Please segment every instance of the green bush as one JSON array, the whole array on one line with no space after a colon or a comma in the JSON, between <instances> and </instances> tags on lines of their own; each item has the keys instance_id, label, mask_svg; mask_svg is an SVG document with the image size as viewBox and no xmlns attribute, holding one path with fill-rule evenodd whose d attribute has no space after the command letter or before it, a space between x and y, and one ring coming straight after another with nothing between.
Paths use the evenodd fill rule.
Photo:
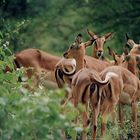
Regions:
<instances>
[{"instance_id":1,"label":"green bush","mask_svg":"<svg viewBox=\"0 0 140 140\"><path fill-rule=\"evenodd\" d=\"M55 91L44 89L46 88L40 89L36 89L33 93L23 88L22 83L18 82L18 77L23 75L24 71L23 69L15 70L13 63L13 56L7 56L1 47L0 52L2 58L0 65L0 123L0 139L5 140L32 140L30 139L39 140L62 140L63 132L67 130L70 137L75 137L76 133L76 127L72 121L76 117L77 113L73 106L69 103L64 109L60 103L66 93L62 90L53 90ZM4 70L7 65L13 71L11 72L4 73L3 69Z\"/></svg>"}]
</instances>

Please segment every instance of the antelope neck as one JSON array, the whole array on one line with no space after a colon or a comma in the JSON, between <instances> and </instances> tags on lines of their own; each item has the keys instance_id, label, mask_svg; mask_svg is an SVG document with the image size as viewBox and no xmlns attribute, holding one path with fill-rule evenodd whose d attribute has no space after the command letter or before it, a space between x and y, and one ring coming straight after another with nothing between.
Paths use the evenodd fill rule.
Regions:
<instances>
[{"instance_id":1,"label":"antelope neck","mask_svg":"<svg viewBox=\"0 0 140 140\"><path fill-rule=\"evenodd\" d=\"M76 70L76 72L85 67L85 60L82 56L81 59L79 56L76 60L77 65Z\"/></svg>"}]
</instances>

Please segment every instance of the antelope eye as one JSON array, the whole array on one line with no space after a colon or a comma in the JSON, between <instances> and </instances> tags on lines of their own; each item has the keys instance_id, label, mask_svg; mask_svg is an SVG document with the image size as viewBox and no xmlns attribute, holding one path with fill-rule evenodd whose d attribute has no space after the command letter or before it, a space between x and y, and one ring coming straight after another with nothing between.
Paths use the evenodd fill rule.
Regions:
<instances>
[{"instance_id":1,"label":"antelope eye","mask_svg":"<svg viewBox=\"0 0 140 140\"><path fill-rule=\"evenodd\" d=\"M74 47L73 44L70 48L71 49L75 48Z\"/></svg>"}]
</instances>

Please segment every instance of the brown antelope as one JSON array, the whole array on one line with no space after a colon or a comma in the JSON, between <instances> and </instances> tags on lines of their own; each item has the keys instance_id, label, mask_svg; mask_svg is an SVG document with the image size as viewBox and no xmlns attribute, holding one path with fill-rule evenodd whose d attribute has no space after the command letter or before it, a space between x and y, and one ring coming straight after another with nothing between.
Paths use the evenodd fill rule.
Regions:
<instances>
[{"instance_id":1,"label":"brown antelope","mask_svg":"<svg viewBox=\"0 0 140 140\"><path fill-rule=\"evenodd\" d=\"M124 52L122 55L120 55L115 52L109 47L107 47L108 49L109 55L112 56L112 57L114 61L111 62L113 66L114 65L122 65L124 61L125 57L125 56Z\"/></svg>"},{"instance_id":2,"label":"brown antelope","mask_svg":"<svg viewBox=\"0 0 140 140\"><path fill-rule=\"evenodd\" d=\"M97 120L98 114L99 116L101 100L102 92L104 86L108 85L109 81L110 78L118 75L115 74L110 72L106 75L105 80L101 80L99 73L92 69L82 68L84 69L79 70L74 76L72 80L71 89L72 100L74 104L75 107L77 107L78 103L81 103L85 105L85 110L83 113L82 111L83 129L82 136L82 140L86 140L86 128L88 125L88 105L90 100L92 111L92 118L93 124L91 133L92 135L92 140L95 140L96 136ZM114 110L113 109L112 103L111 105L112 109L111 114ZM107 105L103 107L108 107Z\"/></svg>"},{"instance_id":3,"label":"brown antelope","mask_svg":"<svg viewBox=\"0 0 140 140\"><path fill-rule=\"evenodd\" d=\"M112 50L112 49L108 47L109 53L109 54L113 57L114 61L113 65L118 65L122 66L126 68L139 78L140 78L140 55L128 53L128 54L123 53L122 55L119 55Z\"/></svg>"},{"instance_id":4,"label":"brown antelope","mask_svg":"<svg viewBox=\"0 0 140 140\"><path fill-rule=\"evenodd\" d=\"M74 75L78 75L76 74L80 72L78 71L85 67L94 69L100 72L101 71L110 65L109 63L103 61L87 56L85 56L85 50L88 45L92 44L92 40L82 43L81 39L82 37L80 33L76 38L75 42L71 45L67 52L64 53L64 57L69 58L74 58L76 61L76 72L78 72ZM59 85L60 82L62 82L64 82L64 80L61 80L62 78L61 77L62 77L63 70L60 68L64 65L61 64L61 66L57 68L60 74L57 74L57 79L60 79L60 80L60 81L58 84ZM86 112L82 115L84 119L88 118L86 116L87 113ZM88 125L85 126L85 125L87 121L84 120L83 122L84 122L83 126L84 128ZM83 132L83 138L85 138L85 129ZM86 71L90 71L92 70L88 70ZM82 74L81 77L82 79ZM96 73L98 73L97 71ZM61 75L62 76L60 76L59 75Z\"/></svg>"},{"instance_id":5,"label":"brown antelope","mask_svg":"<svg viewBox=\"0 0 140 140\"><path fill-rule=\"evenodd\" d=\"M109 40L111 38L112 34L111 32L107 33L103 36L96 35L96 34L91 31L90 32L87 28L87 32L91 39L94 40L95 40L95 44L93 48L93 57L99 59L103 59L104 45L108 39Z\"/></svg>"},{"instance_id":6,"label":"brown antelope","mask_svg":"<svg viewBox=\"0 0 140 140\"><path fill-rule=\"evenodd\" d=\"M36 86L38 83L40 74L43 72L47 73L46 78L47 79L55 82L55 78L54 73L55 66L57 63L61 58L44 52L40 50L36 49L26 49L22 51L15 54L15 60L14 60L16 64L17 67L22 67L29 68L28 70L27 68L26 74L28 78L31 78L32 74L33 75L35 76L34 83Z\"/></svg>"},{"instance_id":7,"label":"brown antelope","mask_svg":"<svg viewBox=\"0 0 140 140\"><path fill-rule=\"evenodd\" d=\"M114 65L118 65L122 66L126 68L139 78L140 78L140 67L139 69L140 65L140 55L130 54L124 55L126 54L120 55L118 55L115 53L114 52L112 49L108 48L109 50L109 54L112 55L115 62ZM119 117L121 125L122 128L123 126L123 122L124 110L123 112L124 103L121 103L120 101L119 108ZM125 99L124 97L125 101L127 98Z\"/></svg>"},{"instance_id":8,"label":"brown antelope","mask_svg":"<svg viewBox=\"0 0 140 140\"><path fill-rule=\"evenodd\" d=\"M112 106L115 102L116 104L118 101L122 104L124 104L131 105L133 116L133 126L134 130L133 135L136 140L137 138L137 124L138 106L138 102L140 99L140 82L138 78L132 73L125 68L124 68L120 66L112 66L107 68L100 73L100 77L101 75L102 79L104 79L108 72L112 72L118 75L118 77L115 77L110 80L110 82L112 89L112 94L110 95L111 101L106 104L102 103L102 98L101 101L101 112L103 111L103 113L102 113L104 117L102 118L106 118L105 116L109 114L106 111L107 107L106 106L107 104L112 103ZM102 127L104 131L103 133L105 132L107 120L104 120L104 123ZM108 88L109 87L105 88L105 91L108 92ZM103 106L103 109L102 108Z\"/></svg>"}]
</instances>

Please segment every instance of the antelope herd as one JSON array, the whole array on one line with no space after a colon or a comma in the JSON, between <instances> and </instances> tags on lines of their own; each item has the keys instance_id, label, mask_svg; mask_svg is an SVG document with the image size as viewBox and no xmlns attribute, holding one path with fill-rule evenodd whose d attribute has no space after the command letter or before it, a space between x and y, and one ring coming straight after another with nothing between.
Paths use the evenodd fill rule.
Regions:
<instances>
[{"instance_id":1,"label":"antelope herd","mask_svg":"<svg viewBox=\"0 0 140 140\"><path fill-rule=\"evenodd\" d=\"M95 34L91 31L87 30L87 32L90 38L88 41L84 42L82 40L82 35L78 34L75 40L64 54L62 58L57 56L52 55L40 50L36 49L27 49L22 51L15 54L15 64L17 68L23 67L27 68L26 75L29 79L34 74L34 86L38 86L39 84L41 73L44 72L45 74L45 80L51 81L58 85L59 88L63 88L66 84L70 87L69 95L64 104L68 102L72 102L77 109L80 102L84 105L85 109L81 114L83 122L82 140L87 140L86 128L89 122L89 115L90 113L88 108L90 103L92 114L92 118L90 118L91 126L91 139L94 140L96 139L97 124L97 120L100 113L102 118L101 127L101 137L105 135L108 117L110 114L113 118L115 123L117 119L116 111L115 109L116 105L119 105L119 119L121 127L123 127L124 105L129 105L132 109L133 131L132 135L134 139L137 139L138 109L138 103L140 99L140 44L137 44L131 39L126 34L127 41L126 46L130 48L129 52L127 48L122 55L119 55L112 50L112 49L108 47L109 53L113 58L114 61L110 61L106 59L103 55L105 42L112 36L111 32L106 34L103 36L99 36ZM92 45L93 49L93 56L86 56L86 48Z\"/></svg>"}]
</instances>

